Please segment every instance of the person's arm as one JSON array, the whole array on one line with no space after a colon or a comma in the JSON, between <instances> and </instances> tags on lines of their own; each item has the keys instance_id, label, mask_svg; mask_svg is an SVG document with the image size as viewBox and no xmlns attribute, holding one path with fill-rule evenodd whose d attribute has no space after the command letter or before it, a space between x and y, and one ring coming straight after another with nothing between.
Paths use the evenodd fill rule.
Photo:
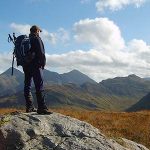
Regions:
<instances>
[{"instance_id":1,"label":"person's arm","mask_svg":"<svg viewBox=\"0 0 150 150\"><path fill-rule=\"evenodd\" d=\"M45 51L43 43L41 39L39 38L37 38L36 41L36 48L38 60L38 62L41 68L42 67L44 69L46 62Z\"/></svg>"}]
</instances>

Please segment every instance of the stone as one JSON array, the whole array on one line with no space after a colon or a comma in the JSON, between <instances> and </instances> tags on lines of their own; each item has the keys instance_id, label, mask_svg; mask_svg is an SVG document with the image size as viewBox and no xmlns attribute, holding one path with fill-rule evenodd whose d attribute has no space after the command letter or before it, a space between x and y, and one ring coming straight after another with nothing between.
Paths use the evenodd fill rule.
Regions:
<instances>
[{"instance_id":1,"label":"stone","mask_svg":"<svg viewBox=\"0 0 150 150\"><path fill-rule=\"evenodd\" d=\"M132 150L130 146L135 142L131 143L127 140L123 138L124 142L128 143L128 147L124 147L115 141L108 138L98 130L98 129L87 123L74 118L57 113L53 112L52 114L48 115L39 115L36 113L18 113L6 115L0 117L0 150ZM141 148L136 150L148 150L147 148L141 145ZM135 145L131 147L136 149L137 142Z\"/></svg>"}]
</instances>

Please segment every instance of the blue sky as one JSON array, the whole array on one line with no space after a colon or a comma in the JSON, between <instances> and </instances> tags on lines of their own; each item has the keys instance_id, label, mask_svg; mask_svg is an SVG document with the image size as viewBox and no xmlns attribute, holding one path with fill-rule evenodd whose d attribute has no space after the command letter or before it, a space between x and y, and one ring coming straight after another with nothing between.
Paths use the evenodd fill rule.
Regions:
<instances>
[{"instance_id":1,"label":"blue sky","mask_svg":"<svg viewBox=\"0 0 150 150\"><path fill-rule=\"evenodd\" d=\"M16 35L24 34L28 34L30 27L35 24L41 27L43 31L41 35L45 45L47 60L47 69L61 73L67 72L76 69L86 74L97 81L101 81L102 79L111 78L117 76L126 76L130 74L135 74L142 77L150 76L149 70L150 70L149 58L150 54L150 0L130 0L132 1L124 0L0 0L0 19L1 17L0 28L1 33L0 40L0 71L2 72L11 66L11 56L13 45L8 43L7 40L8 33L16 32Z\"/></svg>"}]
</instances>

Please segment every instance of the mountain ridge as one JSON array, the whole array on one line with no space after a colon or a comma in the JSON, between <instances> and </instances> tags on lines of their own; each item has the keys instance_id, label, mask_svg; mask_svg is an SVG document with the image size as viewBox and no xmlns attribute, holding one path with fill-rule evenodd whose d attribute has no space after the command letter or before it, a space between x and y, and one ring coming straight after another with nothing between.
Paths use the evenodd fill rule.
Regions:
<instances>
[{"instance_id":1,"label":"mountain ridge","mask_svg":"<svg viewBox=\"0 0 150 150\"><path fill-rule=\"evenodd\" d=\"M47 94L48 104L50 106L71 106L94 109L107 110L125 110L131 106L136 103L144 96L149 93L150 89L150 82L133 74L126 77L118 77L110 79L104 80L98 83L93 81L87 76L77 70L73 70L67 73L64 73L62 76L56 72L52 72L48 70L44 70L45 78L44 76L45 82L45 90ZM3 88L3 84L1 84L1 80L6 84L4 79L7 78L8 79L16 82L9 81L11 86L7 87L7 86L0 93L1 100L0 101L0 107L17 106L24 106L24 104L21 100L23 99L23 73L19 71L22 77L18 80L18 76L15 76L15 71L13 77L9 76L9 72L11 75L11 69L8 70L10 71L6 71L6 77L4 73L0 75L0 86L2 90ZM79 81L83 78L86 78L82 81L82 85ZM17 88L22 85L22 90ZM35 99L34 91L35 92L33 87L33 95ZM6 91L10 94L5 93L5 95L2 94ZM62 80L65 75L65 81ZM87 82L87 80L91 81L93 82ZM72 76L72 81L71 79Z\"/></svg>"}]
</instances>

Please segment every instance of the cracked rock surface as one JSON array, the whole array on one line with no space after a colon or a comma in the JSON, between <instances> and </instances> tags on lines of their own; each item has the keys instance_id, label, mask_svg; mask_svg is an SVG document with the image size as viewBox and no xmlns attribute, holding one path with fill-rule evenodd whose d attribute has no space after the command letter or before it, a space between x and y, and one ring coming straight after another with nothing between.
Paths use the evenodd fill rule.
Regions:
<instances>
[{"instance_id":1,"label":"cracked rock surface","mask_svg":"<svg viewBox=\"0 0 150 150\"><path fill-rule=\"evenodd\" d=\"M39 115L35 113L19 113L5 116L1 116L0 120L1 124L0 131L0 150L133 150L137 150L149 150L145 147L137 144L131 141L124 139L124 142L127 142L128 146L124 147L119 144L115 141L107 138L98 129L87 123L70 117L62 115L58 113L53 113L49 115Z\"/></svg>"}]
</instances>

